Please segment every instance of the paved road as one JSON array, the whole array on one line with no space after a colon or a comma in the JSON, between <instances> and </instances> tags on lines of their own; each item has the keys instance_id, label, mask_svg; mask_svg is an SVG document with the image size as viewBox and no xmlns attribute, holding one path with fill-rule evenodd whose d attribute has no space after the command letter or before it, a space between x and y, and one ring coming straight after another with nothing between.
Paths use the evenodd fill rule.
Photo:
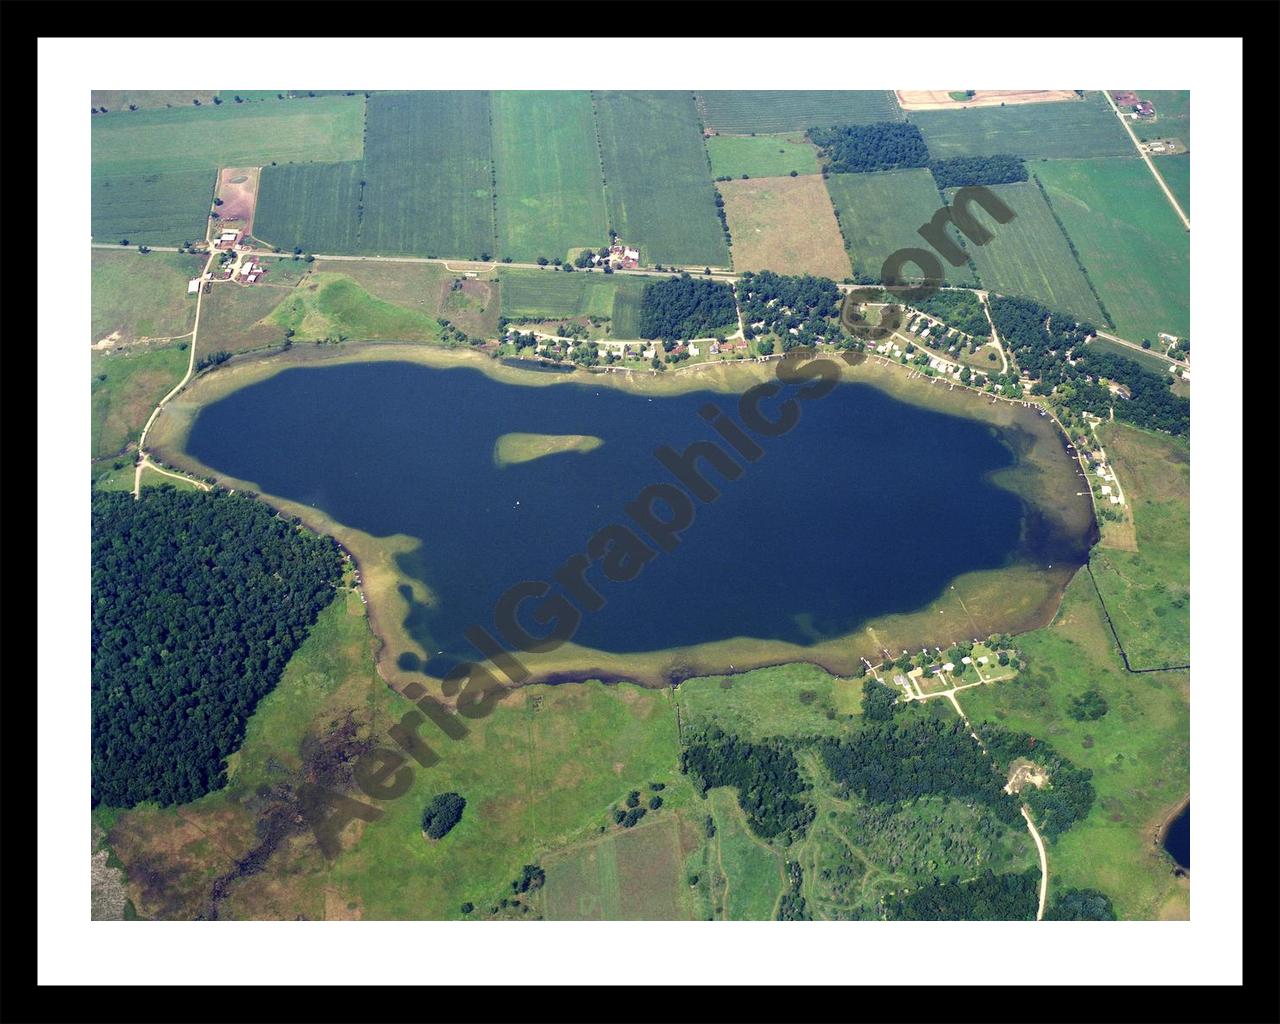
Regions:
<instances>
[{"instance_id":1,"label":"paved road","mask_svg":"<svg viewBox=\"0 0 1280 1024\"><path fill-rule=\"evenodd\" d=\"M1135 343L1099 330L1097 336L1104 339L1115 342L1126 347L1164 359L1168 362L1189 370L1190 366L1189 362L1183 361L1166 355L1156 349L1145 349Z\"/></svg>"},{"instance_id":2,"label":"paved road","mask_svg":"<svg viewBox=\"0 0 1280 1024\"><path fill-rule=\"evenodd\" d=\"M1140 156L1145 162L1156 181L1188 231L1190 230L1190 222L1177 200L1156 168L1149 156L1143 149L1130 124L1129 119L1125 118L1111 96L1109 90L1104 89L1103 94L1133 142Z\"/></svg>"}]
</instances>

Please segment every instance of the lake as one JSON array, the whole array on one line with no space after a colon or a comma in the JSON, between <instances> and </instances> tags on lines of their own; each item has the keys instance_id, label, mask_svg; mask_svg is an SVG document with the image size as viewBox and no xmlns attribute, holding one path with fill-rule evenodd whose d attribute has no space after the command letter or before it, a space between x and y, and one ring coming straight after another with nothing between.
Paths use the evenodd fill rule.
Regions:
<instances>
[{"instance_id":1,"label":"lake","mask_svg":"<svg viewBox=\"0 0 1280 1024\"><path fill-rule=\"evenodd\" d=\"M1165 836L1164 845L1166 850L1180 866L1190 871L1190 803L1186 807L1170 824Z\"/></svg>"},{"instance_id":2,"label":"lake","mask_svg":"<svg viewBox=\"0 0 1280 1024\"><path fill-rule=\"evenodd\" d=\"M473 622L491 626L496 598L517 581L546 580L602 526L630 521L622 509L648 484L675 480L654 456L655 447L719 439L698 410L708 402L736 415L736 396L706 391L651 398L585 379L539 387L508 383L471 368L439 369L405 361L285 369L200 408L186 439L186 451L216 472L250 482L266 494L313 506L343 525L380 537L403 534L421 541L416 550L396 556L406 598L413 579L430 588L430 601L411 600L404 627L435 675L457 660L476 657L463 635ZM847 635L872 618L922 608L960 574L1016 564L1078 566L1087 556L1092 527L1069 530L990 477L1017 478L1020 442L1016 430L908 404L867 383L841 383L827 398L803 403L799 426L781 438L756 438L766 454L731 482L705 471L722 496L702 505L673 553L659 552L631 582L609 582L595 566L587 576L607 603L584 618L573 642L606 653L672 650L740 636L808 645ZM589 435L604 442L590 451L567 451L499 467L493 458L498 437L514 434ZM763 405L773 417L780 397Z\"/></svg>"}]
</instances>

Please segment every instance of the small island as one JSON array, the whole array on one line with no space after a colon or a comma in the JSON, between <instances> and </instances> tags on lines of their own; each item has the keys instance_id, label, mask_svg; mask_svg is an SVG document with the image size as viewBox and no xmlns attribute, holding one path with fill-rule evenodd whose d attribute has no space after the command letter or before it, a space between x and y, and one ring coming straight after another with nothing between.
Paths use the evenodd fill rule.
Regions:
<instances>
[{"instance_id":1,"label":"small island","mask_svg":"<svg viewBox=\"0 0 1280 1024\"><path fill-rule=\"evenodd\" d=\"M590 435L554 435L533 433L513 432L500 436L495 443L493 451L493 462L499 468L532 461L548 456L568 452L588 453L602 446L604 442L601 438Z\"/></svg>"}]
</instances>

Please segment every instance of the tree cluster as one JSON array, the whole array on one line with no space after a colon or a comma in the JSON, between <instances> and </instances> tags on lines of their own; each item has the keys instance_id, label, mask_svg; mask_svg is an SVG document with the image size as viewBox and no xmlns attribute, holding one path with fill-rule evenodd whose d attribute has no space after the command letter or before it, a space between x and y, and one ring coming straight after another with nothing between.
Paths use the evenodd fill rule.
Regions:
<instances>
[{"instance_id":1,"label":"tree cluster","mask_svg":"<svg viewBox=\"0 0 1280 1024\"><path fill-rule=\"evenodd\" d=\"M1112 902L1108 896L1099 890L1071 888L1057 892L1046 908L1044 920L1090 921L1116 920L1116 914Z\"/></svg>"},{"instance_id":2,"label":"tree cluster","mask_svg":"<svg viewBox=\"0 0 1280 1024\"><path fill-rule=\"evenodd\" d=\"M1061 755L1047 742L1026 733L1016 733L985 721L977 728L991 752L991 758L1005 774L1016 758L1027 758L1042 768L1049 779L1045 787L1024 786L1018 796L1029 808L1042 834L1052 840L1067 830L1077 821L1086 817L1094 803L1096 792L1091 780L1093 771L1078 767Z\"/></svg>"},{"instance_id":3,"label":"tree cluster","mask_svg":"<svg viewBox=\"0 0 1280 1024\"><path fill-rule=\"evenodd\" d=\"M887 898L884 905L889 920L941 921L1004 920L1034 920L1038 907L1039 868L1030 868L1020 873L995 874L989 868L972 880L946 882L936 879L931 883L908 893Z\"/></svg>"},{"instance_id":4,"label":"tree cluster","mask_svg":"<svg viewBox=\"0 0 1280 1024\"><path fill-rule=\"evenodd\" d=\"M815 813L813 807L803 801L800 796L808 787L801 775L792 749L781 740L751 743L712 727L705 735L685 748L681 756L681 771L693 776L700 791L720 786L732 786L738 790L738 800L753 831L764 839L790 831L796 836L802 835Z\"/></svg>"},{"instance_id":5,"label":"tree cluster","mask_svg":"<svg viewBox=\"0 0 1280 1024\"><path fill-rule=\"evenodd\" d=\"M924 298L912 300L912 307L943 321L947 325L975 338L987 339L990 334L990 326L980 300L974 292L962 289L941 289Z\"/></svg>"},{"instance_id":6,"label":"tree cluster","mask_svg":"<svg viewBox=\"0 0 1280 1024\"><path fill-rule=\"evenodd\" d=\"M823 341L831 341L841 334L837 322L840 313L842 294L833 280L809 275L780 275L771 271L743 272L738 281L738 294L747 340L772 334L780 339L784 353L796 347L811 346Z\"/></svg>"},{"instance_id":7,"label":"tree cluster","mask_svg":"<svg viewBox=\"0 0 1280 1024\"><path fill-rule=\"evenodd\" d=\"M461 819L466 805L466 799L456 792L448 792L436 796L425 809L422 820L423 832L431 839L440 839L451 831Z\"/></svg>"},{"instance_id":8,"label":"tree cluster","mask_svg":"<svg viewBox=\"0 0 1280 1024\"><path fill-rule=\"evenodd\" d=\"M833 173L853 173L928 166L930 157L924 140L917 125L907 122L884 122L872 124L836 126L810 129L807 136L821 151L825 171Z\"/></svg>"},{"instance_id":9,"label":"tree cluster","mask_svg":"<svg viewBox=\"0 0 1280 1024\"><path fill-rule=\"evenodd\" d=\"M1091 688L1071 698L1069 703L1068 714L1077 721L1090 721L1102 718L1108 711L1108 703L1100 691L1095 688Z\"/></svg>"},{"instance_id":10,"label":"tree cluster","mask_svg":"<svg viewBox=\"0 0 1280 1024\"><path fill-rule=\"evenodd\" d=\"M693 278L687 274L647 284L642 294L639 322L639 334L647 339L682 340L713 335L726 327L737 323L737 311L732 288L727 284Z\"/></svg>"},{"instance_id":11,"label":"tree cluster","mask_svg":"<svg viewBox=\"0 0 1280 1024\"><path fill-rule=\"evenodd\" d=\"M179 491L168 486L145 490L137 501L127 492L94 492L91 513L91 665L92 803L126 808L148 800L164 805L189 802L225 784L225 759L241 745L247 720L278 679L317 616L332 599L342 562L334 541L307 532L275 515L267 506L241 494Z\"/></svg>"},{"instance_id":12,"label":"tree cluster","mask_svg":"<svg viewBox=\"0 0 1280 1024\"><path fill-rule=\"evenodd\" d=\"M1003 184L1027 181L1029 177L1027 169L1022 159L1014 155L1003 154L986 156L966 156L934 161L928 165L939 189L957 187Z\"/></svg>"}]
</instances>

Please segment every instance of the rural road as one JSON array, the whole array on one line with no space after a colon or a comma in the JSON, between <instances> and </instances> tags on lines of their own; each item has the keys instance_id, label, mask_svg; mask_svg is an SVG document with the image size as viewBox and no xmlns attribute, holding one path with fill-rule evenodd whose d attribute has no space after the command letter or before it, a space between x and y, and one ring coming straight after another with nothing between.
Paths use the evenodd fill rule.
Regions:
<instances>
[{"instance_id":1,"label":"rural road","mask_svg":"<svg viewBox=\"0 0 1280 1024\"><path fill-rule=\"evenodd\" d=\"M1153 349L1145 349L1141 346L1125 339L1097 330L1097 337L1112 341L1126 347L1150 354L1166 360L1170 363L1190 370L1190 363L1166 355Z\"/></svg>"},{"instance_id":2,"label":"rural road","mask_svg":"<svg viewBox=\"0 0 1280 1024\"><path fill-rule=\"evenodd\" d=\"M1038 850L1042 875L1039 893L1039 901L1036 921L1043 920L1046 900L1048 875L1046 851L1040 835L1035 827L1027 807L1023 804L1021 812Z\"/></svg>"},{"instance_id":3,"label":"rural road","mask_svg":"<svg viewBox=\"0 0 1280 1024\"><path fill-rule=\"evenodd\" d=\"M1131 139L1140 156L1144 161L1170 203L1188 231L1191 229L1189 220L1147 153L1142 148L1127 118L1122 114L1111 95L1109 89L1102 92Z\"/></svg>"}]
</instances>

